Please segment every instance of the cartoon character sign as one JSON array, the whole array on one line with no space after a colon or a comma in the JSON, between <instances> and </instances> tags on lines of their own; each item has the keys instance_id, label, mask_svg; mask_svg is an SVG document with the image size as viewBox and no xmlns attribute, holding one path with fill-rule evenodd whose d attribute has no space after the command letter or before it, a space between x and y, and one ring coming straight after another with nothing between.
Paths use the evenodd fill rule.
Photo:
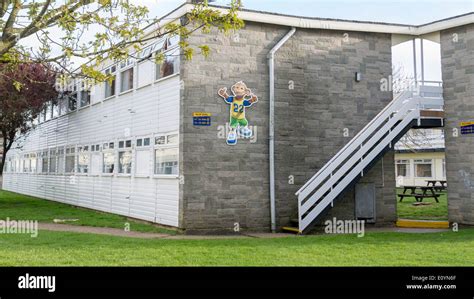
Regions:
<instances>
[{"instance_id":1,"label":"cartoon character sign","mask_svg":"<svg viewBox=\"0 0 474 299\"><path fill-rule=\"evenodd\" d=\"M245 109L251 106L258 101L258 97L252 93L252 92L243 81L239 81L232 86L231 89L234 96L229 96L226 87L218 89L218 95L224 98L225 102L230 105L230 127L231 129L227 137L227 145L236 145L238 135L244 138L251 138L253 134L251 129L249 129L247 120L245 116Z\"/></svg>"}]
</instances>

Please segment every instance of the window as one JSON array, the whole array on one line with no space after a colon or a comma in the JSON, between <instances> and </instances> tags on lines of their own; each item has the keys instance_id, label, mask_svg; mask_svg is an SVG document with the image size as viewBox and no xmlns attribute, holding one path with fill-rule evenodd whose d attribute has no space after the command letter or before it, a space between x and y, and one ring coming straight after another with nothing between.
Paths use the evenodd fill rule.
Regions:
<instances>
[{"instance_id":1,"label":"window","mask_svg":"<svg viewBox=\"0 0 474 299\"><path fill-rule=\"evenodd\" d=\"M50 149L49 164L49 172L52 173L56 173L57 171L57 159L56 161L57 155L57 151L56 149L52 149L51 151Z\"/></svg>"},{"instance_id":2,"label":"window","mask_svg":"<svg viewBox=\"0 0 474 299\"><path fill-rule=\"evenodd\" d=\"M90 90L82 90L80 94L80 107L84 107L89 105L91 100L91 95Z\"/></svg>"},{"instance_id":3,"label":"window","mask_svg":"<svg viewBox=\"0 0 474 299\"><path fill-rule=\"evenodd\" d=\"M63 93L61 93L58 100L59 107L59 111L60 115L64 115L65 114L68 112L68 96Z\"/></svg>"},{"instance_id":4,"label":"window","mask_svg":"<svg viewBox=\"0 0 474 299\"><path fill-rule=\"evenodd\" d=\"M432 177L432 160L430 159L416 159L415 161L414 159L415 169L415 176L417 177L424 178L428 178Z\"/></svg>"},{"instance_id":5,"label":"window","mask_svg":"<svg viewBox=\"0 0 474 299\"><path fill-rule=\"evenodd\" d=\"M175 74L179 72L179 57L180 53L179 52L179 48L177 48L166 53L163 61L161 64L157 64L156 69L155 79L157 80Z\"/></svg>"},{"instance_id":6,"label":"window","mask_svg":"<svg viewBox=\"0 0 474 299\"><path fill-rule=\"evenodd\" d=\"M103 164L102 162L103 167L102 172L105 173L114 173L115 157L115 155L113 151L107 151L103 153Z\"/></svg>"},{"instance_id":7,"label":"window","mask_svg":"<svg viewBox=\"0 0 474 299\"><path fill-rule=\"evenodd\" d=\"M75 149L74 147L66 148L65 170L65 173L73 173L75 168Z\"/></svg>"},{"instance_id":8,"label":"window","mask_svg":"<svg viewBox=\"0 0 474 299\"><path fill-rule=\"evenodd\" d=\"M140 138L136 140L136 146L139 147L143 147L150 146L150 138Z\"/></svg>"},{"instance_id":9,"label":"window","mask_svg":"<svg viewBox=\"0 0 474 299\"><path fill-rule=\"evenodd\" d=\"M58 159L57 166L57 172L60 173L64 173L65 162L64 153L64 148L60 148L59 150L58 148L57 155Z\"/></svg>"},{"instance_id":10,"label":"window","mask_svg":"<svg viewBox=\"0 0 474 299\"><path fill-rule=\"evenodd\" d=\"M119 170L118 172L122 174L129 174L131 173L132 159L132 154L131 150L126 150L128 151L123 151L119 152Z\"/></svg>"},{"instance_id":11,"label":"window","mask_svg":"<svg viewBox=\"0 0 474 299\"><path fill-rule=\"evenodd\" d=\"M45 121L47 121L51 119L52 117L52 104L50 101L47 105L45 113Z\"/></svg>"},{"instance_id":12,"label":"window","mask_svg":"<svg viewBox=\"0 0 474 299\"><path fill-rule=\"evenodd\" d=\"M131 173L132 153L130 147L131 149L132 144L131 140L126 140L124 141L119 141L119 149L123 149L119 152L119 165L118 173L126 174L130 174ZM129 149L127 150L122 150L124 149Z\"/></svg>"},{"instance_id":13,"label":"window","mask_svg":"<svg viewBox=\"0 0 474 299\"><path fill-rule=\"evenodd\" d=\"M68 112L71 112L77 110L77 94L75 91L68 96Z\"/></svg>"},{"instance_id":14,"label":"window","mask_svg":"<svg viewBox=\"0 0 474 299\"><path fill-rule=\"evenodd\" d=\"M25 154L24 157L23 172L27 173L30 172L30 166L31 160L30 162L29 154Z\"/></svg>"},{"instance_id":15,"label":"window","mask_svg":"<svg viewBox=\"0 0 474 299\"><path fill-rule=\"evenodd\" d=\"M166 136L157 136L159 137L155 137L155 145L165 145L166 143Z\"/></svg>"},{"instance_id":16,"label":"window","mask_svg":"<svg viewBox=\"0 0 474 299\"><path fill-rule=\"evenodd\" d=\"M77 173L88 173L89 167L90 158L89 151L89 147L87 146L83 146L85 147L79 147L78 150Z\"/></svg>"},{"instance_id":17,"label":"window","mask_svg":"<svg viewBox=\"0 0 474 299\"><path fill-rule=\"evenodd\" d=\"M36 153L31 153L30 156L31 163L30 164L30 169L32 173L36 173L37 169L37 160L36 156L37 157Z\"/></svg>"},{"instance_id":18,"label":"window","mask_svg":"<svg viewBox=\"0 0 474 299\"><path fill-rule=\"evenodd\" d=\"M159 149L161 148L155 150L155 174L172 175L178 174L178 148L167 148Z\"/></svg>"},{"instance_id":19,"label":"window","mask_svg":"<svg viewBox=\"0 0 474 299\"><path fill-rule=\"evenodd\" d=\"M409 169L410 165L410 161L408 160L396 160L396 173L397 177L400 176L406 177L410 177Z\"/></svg>"},{"instance_id":20,"label":"window","mask_svg":"<svg viewBox=\"0 0 474 299\"><path fill-rule=\"evenodd\" d=\"M130 68L126 70L121 72L121 76L120 85L121 86L120 91L123 92L124 92L133 88L133 68Z\"/></svg>"},{"instance_id":21,"label":"window","mask_svg":"<svg viewBox=\"0 0 474 299\"><path fill-rule=\"evenodd\" d=\"M59 102L57 102L52 104L52 117L55 118L59 116L60 115L60 111Z\"/></svg>"},{"instance_id":22,"label":"window","mask_svg":"<svg viewBox=\"0 0 474 299\"><path fill-rule=\"evenodd\" d=\"M42 161L42 173L47 173L49 171L48 166L48 151L44 151L41 153Z\"/></svg>"},{"instance_id":23,"label":"window","mask_svg":"<svg viewBox=\"0 0 474 299\"><path fill-rule=\"evenodd\" d=\"M116 70L116 66L109 67L111 68L106 69L105 74L108 75L112 75L110 79L105 81L105 98L107 98L115 95L116 85L116 76L115 74Z\"/></svg>"}]
</instances>

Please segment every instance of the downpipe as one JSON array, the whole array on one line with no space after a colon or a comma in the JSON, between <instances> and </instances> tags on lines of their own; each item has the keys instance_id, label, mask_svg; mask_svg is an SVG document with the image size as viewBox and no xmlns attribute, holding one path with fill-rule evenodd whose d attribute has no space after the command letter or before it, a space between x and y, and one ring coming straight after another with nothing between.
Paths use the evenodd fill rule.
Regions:
<instances>
[{"instance_id":1,"label":"downpipe","mask_svg":"<svg viewBox=\"0 0 474 299\"><path fill-rule=\"evenodd\" d=\"M269 112L269 169L270 191L270 204L271 226L271 231L274 232L276 231L276 214L275 191L275 168L274 145L274 118L275 96L275 88L274 59L275 53L285 44L287 40L293 36L296 31L296 27L292 27L290 31L271 49L267 56L268 60L269 70L269 103L270 107Z\"/></svg>"}]
</instances>

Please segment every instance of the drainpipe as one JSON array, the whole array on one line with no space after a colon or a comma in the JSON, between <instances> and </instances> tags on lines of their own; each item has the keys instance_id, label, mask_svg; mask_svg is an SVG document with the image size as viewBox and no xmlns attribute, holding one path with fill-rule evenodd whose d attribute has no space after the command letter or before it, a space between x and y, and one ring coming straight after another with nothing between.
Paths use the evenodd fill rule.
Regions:
<instances>
[{"instance_id":1,"label":"drainpipe","mask_svg":"<svg viewBox=\"0 0 474 299\"><path fill-rule=\"evenodd\" d=\"M270 188L270 206L271 224L271 228L272 232L276 232L276 220L275 197L275 171L274 148L274 103L275 99L274 82L275 81L274 74L274 55L283 45L295 32L296 28L292 27L292 29L271 49L267 56L268 60L269 70L269 102L270 106L269 113L269 166Z\"/></svg>"}]
</instances>

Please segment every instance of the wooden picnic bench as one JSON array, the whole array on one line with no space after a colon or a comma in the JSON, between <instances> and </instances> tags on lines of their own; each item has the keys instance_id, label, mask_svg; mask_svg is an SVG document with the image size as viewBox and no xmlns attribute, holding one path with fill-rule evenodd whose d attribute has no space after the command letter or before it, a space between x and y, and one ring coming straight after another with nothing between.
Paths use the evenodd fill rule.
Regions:
<instances>
[{"instance_id":1,"label":"wooden picnic bench","mask_svg":"<svg viewBox=\"0 0 474 299\"><path fill-rule=\"evenodd\" d=\"M439 204L439 199L438 199L440 195L435 192L435 188L432 186L404 186L404 190L402 194L398 194L399 198L400 198L399 202L403 202L401 201L406 197L414 197L417 202L421 202L426 198L434 198ZM416 189L419 189L423 192L419 193L416 193ZM411 192L407 195L406 191L410 190Z\"/></svg>"},{"instance_id":2,"label":"wooden picnic bench","mask_svg":"<svg viewBox=\"0 0 474 299\"><path fill-rule=\"evenodd\" d=\"M447 181L445 180L427 180L427 186L435 187L434 188L437 192L441 192L445 190L446 190L447 186ZM437 184L439 181L439 185Z\"/></svg>"}]
</instances>

